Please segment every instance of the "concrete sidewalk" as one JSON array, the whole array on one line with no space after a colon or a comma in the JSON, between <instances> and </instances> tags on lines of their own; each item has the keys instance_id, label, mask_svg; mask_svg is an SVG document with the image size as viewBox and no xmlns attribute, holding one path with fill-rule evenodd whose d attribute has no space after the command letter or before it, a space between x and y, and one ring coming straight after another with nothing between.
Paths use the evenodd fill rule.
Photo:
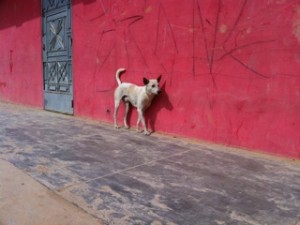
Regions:
<instances>
[{"instance_id":1,"label":"concrete sidewalk","mask_svg":"<svg viewBox=\"0 0 300 225\"><path fill-rule=\"evenodd\" d=\"M116 131L112 126L49 112L0 103L0 165L1 169L0 184L0 224L9 225L40 224L47 225L40 220L52 221L48 218L58 218L52 224L91 224L98 223L113 225L158 225L162 224L170 225L295 225L300 220L300 163L278 159L217 146L193 143L187 141L155 135L149 136L121 129ZM71 222L59 218L69 218L74 212L79 215ZM21 204L24 194L32 200L26 205ZM39 205L39 195L43 195L46 200ZM20 220L17 212L23 214ZM66 210L55 211L59 208Z\"/></svg>"},{"instance_id":2,"label":"concrete sidewalk","mask_svg":"<svg viewBox=\"0 0 300 225\"><path fill-rule=\"evenodd\" d=\"M93 225L97 225L101 224L99 218L98 220L82 210L57 195L18 169L8 162L0 160L0 224L5 225L80 225L86 224Z\"/></svg>"}]
</instances>

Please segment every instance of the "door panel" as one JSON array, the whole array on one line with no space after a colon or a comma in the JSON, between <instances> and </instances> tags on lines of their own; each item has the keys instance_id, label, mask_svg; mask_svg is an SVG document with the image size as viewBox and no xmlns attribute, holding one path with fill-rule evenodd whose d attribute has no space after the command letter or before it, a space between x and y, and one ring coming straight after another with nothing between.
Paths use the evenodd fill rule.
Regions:
<instances>
[{"instance_id":1,"label":"door panel","mask_svg":"<svg viewBox=\"0 0 300 225\"><path fill-rule=\"evenodd\" d=\"M72 67L72 53L71 20L71 4L70 0L42 0L43 28L43 46L44 90L44 109L54 111L70 114L73 114L73 90Z\"/></svg>"}]
</instances>

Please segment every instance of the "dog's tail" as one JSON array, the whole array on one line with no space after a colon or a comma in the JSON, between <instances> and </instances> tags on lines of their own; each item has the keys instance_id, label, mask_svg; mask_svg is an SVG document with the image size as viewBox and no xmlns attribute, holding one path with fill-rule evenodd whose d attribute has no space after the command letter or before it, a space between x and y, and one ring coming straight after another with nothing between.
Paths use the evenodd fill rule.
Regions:
<instances>
[{"instance_id":1,"label":"dog's tail","mask_svg":"<svg viewBox=\"0 0 300 225\"><path fill-rule=\"evenodd\" d=\"M127 70L124 68L119 68L116 72L116 78L118 85L121 85L120 74L125 71Z\"/></svg>"}]
</instances>

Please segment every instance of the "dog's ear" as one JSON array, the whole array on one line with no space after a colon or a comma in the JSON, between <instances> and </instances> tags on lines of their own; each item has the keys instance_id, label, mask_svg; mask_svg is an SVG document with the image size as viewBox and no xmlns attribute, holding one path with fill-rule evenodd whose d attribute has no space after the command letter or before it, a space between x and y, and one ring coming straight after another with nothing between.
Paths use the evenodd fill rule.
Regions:
<instances>
[{"instance_id":1,"label":"dog's ear","mask_svg":"<svg viewBox=\"0 0 300 225\"><path fill-rule=\"evenodd\" d=\"M146 85L150 82L149 81L148 79L144 77L143 80L144 85Z\"/></svg>"},{"instance_id":2,"label":"dog's ear","mask_svg":"<svg viewBox=\"0 0 300 225\"><path fill-rule=\"evenodd\" d=\"M158 82L160 82L161 78L162 75L159 75L159 77L157 79Z\"/></svg>"}]
</instances>

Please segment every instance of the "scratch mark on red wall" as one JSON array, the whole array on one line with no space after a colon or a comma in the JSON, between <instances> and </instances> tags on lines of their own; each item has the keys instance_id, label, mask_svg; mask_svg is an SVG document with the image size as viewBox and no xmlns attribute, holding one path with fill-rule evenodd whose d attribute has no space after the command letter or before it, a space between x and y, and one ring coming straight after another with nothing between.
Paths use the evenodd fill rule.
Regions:
<instances>
[{"instance_id":1,"label":"scratch mark on red wall","mask_svg":"<svg viewBox=\"0 0 300 225\"><path fill-rule=\"evenodd\" d=\"M221 8L221 0L219 0L217 5L217 9L215 22L214 29L213 42L211 50L211 54L209 62L210 72L212 81L214 85L215 87L216 85L215 80L213 75L213 71L214 57L215 51L217 40L217 34L219 23L219 19Z\"/></svg>"},{"instance_id":2,"label":"scratch mark on red wall","mask_svg":"<svg viewBox=\"0 0 300 225\"><path fill-rule=\"evenodd\" d=\"M156 38L154 55L155 54L157 53L157 49L159 33L160 27L162 23L162 17L161 15L162 13L165 19L171 35L172 41L176 50L177 53L179 53L179 49L178 48L177 43L173 29L171 24L168 18L166 11L163 6L164 5L160 4L159 7L158 19L156 31Z\"/></svg>"},{"instance_id":3,"label":"scratch mark on red wall","mask_svg":"<svg viewBox=\"0 0 300 225\"><path fill-rule=\"evenodd\" d=\"M209 58L210 58L209 56L209 52L207 36L205 30L204 26L204 22L202 13L200 5L198 0L196 0L198 13L199 15L200 22L202 34L203 36L204 46L206 54L206 57L208 64L210 63ZM194 30L196 29L194 28L193 28ZM192 66L195 67L195 65ZM195 64L195 61L194 62Z\"/></svg>"},{"instance_id":4,"label":"scratch mark on red wall","mask_svg":"<svg viewBox=\"0 0 300 225\"><path fill-rule=\"evenodd\" d=\"M241 49L250 47L254 45L257 45L271 43L276 41L274 40L264 40L260 41L257 41L242 45L236 47L231 49L232 50L226 51L224 47L224 49L225 53L217 59L215 60L217 61L221 60L225 57Z\"/></svg>"},{"instance_id":5,"label":"scratch mark on red wall","mask_svg":"<svg viewBox=\"0 0 300 225\"><path fill-rule=\"evenodd\" d=\"M133 40L133 42L137 49L144 63L150 72L151 72L151 69L148 63L147 62L145 55L144 55L142 50L138 44L133 34L129 33L132 35L130 35L132 40Z\"/></svg>"},{"instance_id":6,"label":"scratch mark on red wall","mask_svg":"<svg viewBox=\"0 0 300 225\"><path fill-rule=\"evenodd\" d=\"M7 86L6 82L0 82L0 88L5 87Z\"/></svg>"},{"instance_id":7,"label":"scratch mark on red wall","mask_svg":"<svg viewBox=\"0 0 300 225\"><path fill-rule=\"evenodd\" d=\"M9 63L10 73L14 72L13 71L13 50L10 50Z\"/></svg>"},{"instance_id":8,"label":"scratch mark on red wall","mask_svg":"<svg viewBox=\"0 0 300 225\"><path fill-rule=\"evenodd\" d=\"M129 27L135 23L143 19L144 17L141 15L136 15L128 17L127 17L116 22L123 22L129 20L133 20L128 24L128 28Z\"/></svg>"},{"instance_id":9,"label":"scratch mark on red wall","mask_svg":"<svg viewBox=\"0 0 300 225\"><path fill-rule=\"evenodd\" d=\"M230 53L229 55L232 57L230 58L232 58L241 65L250 71L259 76L265 78L269 78L269 77L259 72L252 68L248 65L244 63L236 57L234 56Z\"/></svg>"},{"instance_id":10,"label":"scratch mark on red wall","mask_svg":"<svg viewBox=\"0 0 300 225\"><path fill-rule=\"evenodd\" d=\"M232 29L231 28L228 34L223 43L223 47L231 37L233 33L233 32L236 28L241 19L242 16L246 5L248 0L244 0L243 4L240 10L236 20L235 21L233 26Z\"/></svg>"}]
</instances>

